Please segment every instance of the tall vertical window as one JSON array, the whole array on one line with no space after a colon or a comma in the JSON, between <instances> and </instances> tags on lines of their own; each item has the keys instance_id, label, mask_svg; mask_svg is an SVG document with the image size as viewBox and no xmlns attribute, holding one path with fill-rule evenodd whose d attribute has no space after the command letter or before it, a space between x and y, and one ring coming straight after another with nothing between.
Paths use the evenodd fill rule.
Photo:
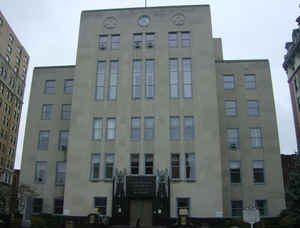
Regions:
<instances>
[{"instance_id":1,"label":"tall vertical window","mask_svg":"<svg viewBox=\"0 0 300 228\"><path fill-rule=\"evenodd\" d=\"M153 175L154 163L154 158L153 154L145 154L145 166L144 164L145 171L145 175Z\"/></svg>"},{"instance_id":2,"label":"tall vertical window","mask_svg":"<svg viewBox=\"0 0 300 228\"><path fill-rule=\"evenodd\" d=\"M224 103L225 111L225 115L228 116L236 116L237 114L237 104L235 100L225 100Z\"/></svg>"},{"instance_id":3,"label":"tall vertical window","mask_svg":"<svg viewBox=\"0 0 300 228\"><path fill-rule=\"evenodd\" d=\"M194 180L195 178L196 173L195 160L195 153L186 153L185 156L185 178L189 180Z\"/></svg>"},{"instance_id":4,"label":"tall vertical window","mask_svg":"<svg viewBox=\"0 0 300 228\"><path fill-rule=\"evenodd\" d=\"M116 137L116 118L107 118L106 125L106 139L109 140L114 140Z\"/></svg>"},{"instance_id":5,"label":"tall vertical window","mask_svg":"<svg viewBox=\"0 0 300 228\"><path fill-rule=\"evenodd\" d=\"M107 49L108 35L99 35L99 49L103 50Z\"/></svg>"},{"instance_id":6,"label":"tall vertical window","mask_svg":"<svg viewBox=\"0 0 300 228\"><path fill-rule=\"evenodd\" d=\"M179 179L180 177L180 154L171 154L171 178L174 179Z\"/></svg>"},{"instance_id":7,"label":"tall vertical window","mask_svg":"<svg viewBox=\"0 0 300 228\"><path fill-rule=\"evenodd\" d=\"M134 34L133 37L133 47L136 48L141 48L142 46L142 33L136 33L138 34Z\"/></svg>"},{"instance_id":8,"label":"tall vertical window","mask_svg":"<svg viewBox=\"0 0 300 228\"><path fill-rule=\"evenodd\" d=\"M145 65L145 97L148 98L154 98L154 94L155 88L154 89L155 77L155 64L154 60L146 60Z\"/></svg>"},{"instance_id":9,"label":"tall vertical window","mask_svg":"<svg viewBox=\"0 0 300 228\"><path fill-rule=\"evenodd\" d=\"M229 161L229 165L230 179L231 183L241 183L241 162L239 161Z\"/></svg>"},{"instance_id":10,"label":"tall vertical window","mask_svg":"<svg viewBox=\"0 0 300 228\"><path fill-rule=\"evenodd\" d=\"M140 174L139 173L139 154L131 154L130 157L130 168L131 174L136 175Z\"/></svg>"},{"instance_id":11,"label":"tall vertical window","mask_svg":"<svg viewBox=\"0 0 300 228\"><path fill-rule=\"evenodd\" d=\"M176 32L169 32L168 35L168 47L178 47L178 33Z\"/></svg>"},{"instance_id":12,"label":"tall vertical window","mask_svg":"<svg viewBox=\"0 0 300 228\"><path fill-rule=\"evenodd\" d=\"M102 139L102 132L103 126L103 122L102 118L94 118L93 121L93 130L92 139L94 140L98 140Z\"/></svg>"},{"instance_id":13,"label":"tall vertical window","mask_svg":"<svg viewBox=\"0 0 300 228\"><path fill-rule=\"evenodd\" d=\"M116 35L112 35L111 38L111 49L114 50L119 50L120 48L120 35L118 34L114 34Z\"/></svg>"},{"instance_id":14,"label":"tall vertical window","mask_svg":"<svg viewBox=\"0 0 300 228\"><path fill-rule=\"evenodd\" d=\"M178 69L178 59L169 59L169 93L171 98L178 98L179 96L179 86Z\"/></svg>"},{"instance_id":15,"label":"tall vertical window","mask_svg":"<svg viewBox=\"0 0 300 228\"><path fill-rule=\"evenodd\" d=\"M250 128L250 135L251 147L254 148L261 148L263 145L262 133L261 128Z\"/></svg>"},{"instance_id":16,"label":"tall vertical window","mask_svg":"<svg viewBox=\"0 0 300 228\"><path fill-rule=\"evenodd\" d=\"M191 41L190 36L190 32L181 32L181 47L186 48L186 47L190 47Z\"/></svg>"},{"instance_id":17,"label":"tall vertical window","mask_svg":"<svg viewBox=\"0 0 300 228\"><path fill-rule=\"evenodd\" d=\"M186 140L190 140L194 139L194 130L195 132L194 125L194 117L192 116L185 116L184 119L184 139Z\"/></svg>"},{"instance_id":18,"label":"tall vertical window","mask_svg":"<svg viewBox=\"0 0 300 228\"><path fill-rule=\"evenodd\" d=\"M62 161L58 161L60 162L56 162L56 184L64 184L65 182L66 167L66 163Z\"/></svg>"},{"instance_id":19,"label":"tall vertical window","mask_svg":"<svg viewBox=\"0 0 300 228\"><path fill-rule=\"evenodd\" d=\"M135 99L141 98L141 94L142 78L142 64L141 60L134 60L133 63L132 81L132 98Z\"/></svg>"},{"instance_id":20,"label":"tall vertical window","mask_svg":"<svg viewBox=\"0 0 300 228\"><path fill-rule=\"evenodd\" d=\"M48 150L49 138L50 131L48 130L41 130L39 133L38 146L38 150Z\"/></svg>"},{"instance_id":21,"label":"tall vertical window","mask_svg":"<svg viewBox=\"0 0 300 228\"><path fill-rule=\"evenodd\" d=\"M182 68L183 86L183 97L186 98L192 98L192 60L189 58L185 58L183 59L182 60Z\"/></svg>"},{"instance_id":22,"label":"tall vertical window","mask_svg":"<svg viewBox=\"0 0 300 228\"><path fill-rule=\"evenodd\" d=\"M170 119L170 140L180 140L180 117L176 116L171 116Z\"/></svg>"},{"instance_id":23,"label":"tall vertical window","mask_svg":"<svg viewBox=\"0 0 300 228\"><path fill-rule=\"evenodd\" d=\"M97 208L99 213L102 215L106 215L107 211L106 213L107 209L107 198L105 197L95 197L94 200L94 208Z\"/></svg>"},{"instance_id":24,"label":"tall vertical window","mask_svg":"<svg viewBox=\"0 0 300 228\"><path fill-rule=\"evenodd\" d=\"M259 116L259 101L257 100L248 100L248 116Z\"/></svg>"},{"instance_id":25,"label":"tall vertical window","mask_svg":"<svg viewBox=\"0 0 300 228\"><path fill-rule=\"evenodd\" d=\"M241 200L232 200L231 203L231 213L233 217L241 217L243 213L243 201Z\"/></svg>"},{"instance_id":26,"label":"tall vertical window","mask_svg":"<svg viewBox=\"0 0 300 228\"><path fill-rule=\"evenodd\" d=\"M91 161L90 178L92 180L99 180L100 178L100 153L95 153L91 155Z\"/></svg>"},{"instance_id":27,"label":"tall vertical window","mask_svg":"<svg viewBox=\"0 0 300 228\"><path fill-rule=\"evenodd\" d=\"M52 104L44 104L42 105L41 120L51 120L52 108Z\"/></svg>"},{"instance_id":28,"label":"tall vertical window","mask_svg":"<svg viewBox=\"0 0 300 228\"><path fill-rule=\"evenodd\" d=\"M146 33L146 47L149 48L153 48L155 45L155 33Z\"/></svg>"},{"instance_id":29,"label":"tall vertical window","mask_svg":"<svg viewBox=\"0 0 300 228\"><path fill-rule=\"evenodd\" d=\"M182 209L184 209L188 211L189 215L191 214L190 209L190 198L177 198L177 216L179 216L179 211Z\"/></svg>"},{"instance_id":30,"label":"tall vertical window","mask_svg":"<svg viewBox=\"0 0 300 228\"><path fill-rule=\"evenodd\" d=\"M73 86L74 80L72 79L65 79L64 82L64 93L67 94L72 94L73 90Z\"/></svg>"},{"instance_id":31,"label":"tall vertical window","mask_svg":"<svg viewBox=\"0 0 300 228\"><path fill-rule=\"evenodd\" d=\"M297 93L298 90L298 85L297 78L295 78L293 82L294 84L294 88Z\"/></svg>"},{"instance_id":32,"label":"tall vertical window","mask_svg":"<svg viewBox=\"0 0 300 228\"><path fill-rule=\"evenodd\" d=\"M233 150L239 148L239 130L236 128L230 128L232 129L227 129L227 144L228 148Z\"/></svg>"},{"instance_id":33,"label":"tall vertical window","mask_svg":"<svg viewBox=\"0 0 300 228\"><path fill-rule=\"evenodd\" d=\"M59 133L59 142L58 149L62 151L67 151L68 141L69 131L67 130L61 130Z\"/></svg>"},{"instance_id":34,"label":"tall vertical window","mask_svg":"<svg viewBox=\"0 0 300 228\"><path fill-rule=\"evenodd\" d=\"M154 117L145 117L144 120L144 139L147 140L152 140L154 139L155 129L155 124Z\"/></svg>"},{"instance_id":35,"label":"tall vertical window","mask_svg":"<svg viewBox=\"0 0 300 228\"><path fill-rule=\"evenodd\" d=\"M62 120L70 120L71 118L71 104L62 104L61 117Z\"/></svg>"},{"instance_id":36,"label":"tall vertical window","mask_svg":"<svg viewBox=\"0 0 300 228\"><path fill-rule=\"evenodd\" d=\"M255 207L259 210L260 214L260 216L267 216L268 214L267 200L255 200Z\"/></svg>"},{"instance_id":37,"label":"tall vertical window","mask_svg":"<svg viewBox=\"0 0 300 228\"><path fill-rule=\"evenodd\" d=\"M47 162L45 161L37 161L35 165L35 182L38 183L45 183L46 181L46 174Z\"/></svg>"},{"instance_id":38,"label":"tall vertical window","mask_svg":"<svg viewBox=\"0 0 300 228\"><path fill-rule=\"evenodd\" d=\"M46 80L45 83L44 94L55 94L56 86L56 81L54 80Z\"/></svg>"},{"instance_id":39,"label":"tall vertical window","mask_svg":"<svg viewBox=\"0 0 300 228\"><path fill-rule=\"evenodd\" d=\"M114 170L114 154L105 154L105 171L104 176L105 174L105 179L111 179L113 178Z\"/></svg>"},{"instance_id":40,"label":"tall vertical window","mask_svg":"<svg viewBox=\"0 0 300 228\"><path fill-rule=\"evenodd\" d=\"M63 198L55 198L54 203L54 214L63 214Z\"/></svg>"},{"instance_id":41,"label":"tall vertical window","mask_svg":"<svg viewBox=\"0 0 300 228\"><path fill-rule=\"evenodd\" d=\"M110 61L110 72L109 87L108 96L108 100L116 100L117 98L118 81L119 61L115 60L111 60L113 61Z\"/></svg>"},{"instance_id":42,"label":"tall vertical window","mask_svg":"<svg viewBox=\"0 0 300 228\"><path fill-rule=\"evenodd\" d=\"M244 75L244 85L246 89L255 89L256 87L256 75L252 74L248 74L250 75Z\"/></svg>"},{"instance_id":43,"label":"tall vertical window","mask_svg":"<svg viewBox=\"0 0 300 228\"><path fill-rule=\"evenodd\" d=\"M140 117L132 117L131 120L131 131L130 136L131 140L137 141L140 140L141 130L141 121Z\"/></svg>"},{"instance_id":44,"label":"tall vertical window","mask_svg":"<svg viewBox=\"0 0 300 228\"><path fill-rule=\"evenodd\" d=\"M43 199L41 198L34 198L32 202L32 213L36 214L44 212L43 211Z\"/></svg>"},{"instance_id":45,"label":"tall vertical window","mask_svg":"<svg viewBox=\"0 0 300 228\"><path fill-rule=\"evenodd\" d=\"M97 64L96 80L96 84L95 99L98 100L104 100L104 89L105 81L106 65L106 61L98 61Z\"/></svg>"},{"instance_id":46,"label":"tall vertical window","mask_svg":"<svg viewBox=\"0 0 300 228\"><path fill-rule=\"evenodd\" d=\"M264 161L262 160L256 160L254 161L253 162L253 173L254 183L263 183L265 182L264 167Z\"/></svg>"},{"instance_id":47,"label":"tall vertical window","mask_svg":"<svg viewBox=\"0 0 300 228\"><path fill-rule=\"evenodd\" d=\"M224 89L233 89L235 86L235 80L233 75L224 75L223 77L224 85Z\"/></svg>"}]
</instances>

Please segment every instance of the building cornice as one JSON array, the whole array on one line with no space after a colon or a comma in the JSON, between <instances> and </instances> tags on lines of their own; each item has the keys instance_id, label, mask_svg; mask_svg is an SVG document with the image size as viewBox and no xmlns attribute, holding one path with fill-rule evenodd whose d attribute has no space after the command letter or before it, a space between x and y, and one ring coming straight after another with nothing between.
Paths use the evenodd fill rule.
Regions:
<instances>
[{"instance_id":1,"label":"building cornice","mask_svg":"<svg viewBox=\"0 0 300 228\"><path fill-rule=\"evenodd\" d=\"M285 47L288 51L286 55L284 57L283 68L287 71L288 68L290 67L294 68L294 60L297 53L300 49L300 29L294 29L292 35L293 42L287 42ZM298 17L296 21L300 21L300 17Z\"/></svg>"}]
</instances>

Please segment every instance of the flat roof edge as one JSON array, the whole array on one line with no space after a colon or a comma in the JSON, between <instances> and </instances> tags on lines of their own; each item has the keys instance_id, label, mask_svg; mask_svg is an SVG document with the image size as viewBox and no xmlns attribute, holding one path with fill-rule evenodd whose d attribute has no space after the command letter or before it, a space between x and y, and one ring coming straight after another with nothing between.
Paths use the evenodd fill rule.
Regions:
<instances>
[{"instance_id":1,"label":"flat roof edge","mask_svg":"<svg viewBox=\"0 0 300 228\"><path fill-rule=\"evenodd\" d=\"M76 67L76 65L62 65L58 66L42 66L34 67L34 71L35 69L39 69L54 68L67 68Z\"/></svg>"},{"instance_id":2,"label":"flat roof edge","mask_svg":"<svg viewBox=\"0 0 300 228\"><path fill-rule=\"evenodd\" d=\"M223 63L230 62L228 63L233 62L235 63L240 62L269 62L269 60L267 59L245 59L241 60L215 60L216 63Z\"/></svg>"},{"instance_id":3,"label":"flat roof edge","mask_svg":"<svg viewBox=\"0 0 300 228\"><path fill-rule=\"evenodd\" d=\"M109 11L113 11L130 10L134 10L143 9L145 10L150 9L167 8L174 8L191 7L210 7L210 5L208 4L205 4L201 5L181 5L165 6L158 6L142 7L125 8L118 8L106 9L90 10L83 10L82 13L90 12L94 12Z\"/></svg>"}]
</instances>

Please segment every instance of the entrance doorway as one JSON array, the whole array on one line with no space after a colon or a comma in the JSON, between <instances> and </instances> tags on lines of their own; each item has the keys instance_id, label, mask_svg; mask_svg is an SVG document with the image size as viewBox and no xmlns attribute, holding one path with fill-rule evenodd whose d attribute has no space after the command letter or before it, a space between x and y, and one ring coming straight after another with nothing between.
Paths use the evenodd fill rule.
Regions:
<instances>
[{"instance_id":1,"label":"entrance doorway","mask_svg":"<svg viewBox=\"0 0 300 228\"><path fill-rule=\"evenodd\" d=\"M147 227L152 226L152 200L130 200L130 212L129 210L130 216L130 226L135 226L138 219L140 219L140 226Z\"/></svg>"}]
</instances>

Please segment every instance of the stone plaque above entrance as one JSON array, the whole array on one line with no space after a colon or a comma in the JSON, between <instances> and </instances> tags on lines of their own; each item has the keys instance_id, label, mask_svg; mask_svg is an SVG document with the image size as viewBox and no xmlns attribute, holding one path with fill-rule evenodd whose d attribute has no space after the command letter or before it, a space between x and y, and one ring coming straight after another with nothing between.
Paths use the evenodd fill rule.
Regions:
<instances>
[{"instance_id":1,"label":"stone plaque above entrance","mask_svg":"<svg viewBox=\"0 0 300 228\"><path fill-rule=\"evenodd\" d=\"M129 198L147 198L154 197L155 195L155 177L153 176L127 176L126 179L126 191Z\"/></svg>"}]
</instances>

